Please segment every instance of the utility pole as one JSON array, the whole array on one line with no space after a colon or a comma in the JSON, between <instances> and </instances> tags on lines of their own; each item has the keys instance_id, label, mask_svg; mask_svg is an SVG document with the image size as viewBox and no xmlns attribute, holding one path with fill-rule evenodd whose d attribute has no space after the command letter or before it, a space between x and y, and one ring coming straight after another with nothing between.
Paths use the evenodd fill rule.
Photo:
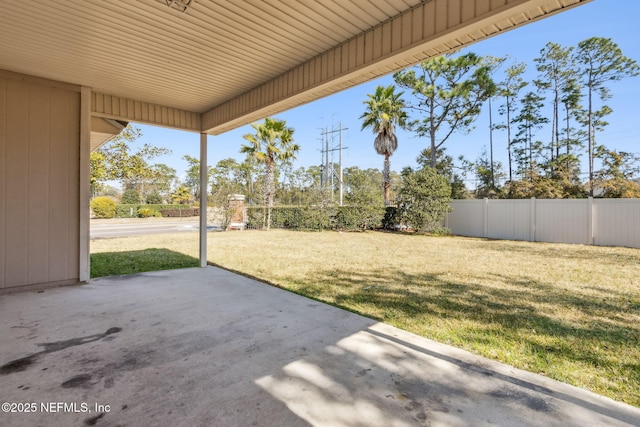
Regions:
<instances>
[{"instance_id":1,"label":"utility pole","mask_svg":"<svg viewBox=\"0 0 640 427\"><path fill-rule=\"evenodd\" d=\"M340 122L337 128L333 127L330 131L326 127L322 135L324 138L325 148L322 152L325 158L325 186L329 181L329 173L331 173L331 189L332 199L333 201L333 188L334 176L339 180L339 205L343 206L343 187L342 154L342 150L349 147L342 147L342 131L349 129L347 128L343 128ZM339 154L339 170L337 176L335 170L329 161L329 152L333 152L338 150ZM329 134L339 133L339 140L338 147L333 146L329 148ZM331 172L329 171L331 167Z\"/></svg>"}]
</instances>

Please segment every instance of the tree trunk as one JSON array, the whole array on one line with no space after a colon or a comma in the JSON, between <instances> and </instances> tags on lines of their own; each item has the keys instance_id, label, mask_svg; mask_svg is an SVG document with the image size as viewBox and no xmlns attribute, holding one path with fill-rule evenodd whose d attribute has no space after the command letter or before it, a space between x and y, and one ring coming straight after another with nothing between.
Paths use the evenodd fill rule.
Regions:
<instances>
[{"instance_id":1,"label":"tree trunk","mask_svg":"<svg viewBox=\"0 0 640 427\"><path fill-rule=\"evenodd\" d=\"M588 150L589 172L589 195L593 197L593 140L593 124L592 101L592 93L591 74L589 78L588 93Z\"/></svg>"},{"instance_id":2,"label":"tree trunk","mask_svg":"<svg viewBox=\"0 0 640 427\"><path fill-rule=\"evenodd\" d=\"M506 120L507 126L507 140L508 138L507 144L508 158L509 180L510 184L512 181L512 164L511 141L511 126L510 111L511 105L508 97L507 96L506 105L506 110L507 118L506 116L507 122Z\"/></svg>"},{"instance_id":3,"label":"tree trunk","mask_svg":"<svg viewBox=\"0 0 640 427\"><path fill-rule=\"evenodd\" d=\"M267 210L266 226L266 230L269 230L271 226L271 213L273 205L275 189L275 161L268 161L266 167L266 193L265 202Z\"/></svg>"},{"instance_id":4,"label":"tree trunk","mask_svg":"<svg viewBox=\"0 0 640 427\"><path fill-rule=\"evenodd\" d=\"M388 153L385 154L383 173L383 186L384 202L385 206L390 206L390 157Z\"/></svg>"}]
</instances>

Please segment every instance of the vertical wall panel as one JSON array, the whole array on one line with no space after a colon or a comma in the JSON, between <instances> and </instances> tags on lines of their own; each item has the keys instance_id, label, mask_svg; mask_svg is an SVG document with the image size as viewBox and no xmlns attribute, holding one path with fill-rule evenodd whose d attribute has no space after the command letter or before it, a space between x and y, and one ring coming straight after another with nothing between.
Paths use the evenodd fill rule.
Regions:
<instances>
[{"instance_id":1,"label":"vertical wall panel","mask_svg":"<svg viewBox=\"0 0 640 427\"><path fill-rule=\"evenodd\" d=\"M458 25L460 22L461 15L460 4L460 0L449 0L447 3L448 7L447 16L447 23L448 27L452 27Z\"/></svg>"},{"instance_id":2,"label":"vertical wall panel","mask_svg":"<svg viewBox=\"0 0 640 427\"><path fill-rule=\"evenodd\" d=\"M438 0L433 2L435 5L435 32L438 33L446 30L448 22L448 12L447 1Z\"/></svg>"},{"instance_id":3,"label":"vertical wall panel","mask_svg":"<svg viewBox=\"0 0 640 427\"><path fill-rule=\"evenodd\" d=\"M7 181L6 177L7 161L7 81L0 78L0 235L5 236L6 234L5 226L7 199ZM0 237L0 290L5 282L5 271L6 273L5 262L6 248L8 243L6 238Z\"/></svg>"},{"instance_id":4,"label":"vertical wall panel","mask_svg":"<svg viewBox=\"0 0 640 427\"><path fill-rule=\"evenodd\" d=\"M26 238L28 230L27 225L28 200L25 196L28 189L28 153L26 149L28 145L28 106L29 88L26 84L8 80L6 120L7 145L6 150L7 156L4 169L6 184L6 202L4 228L3 233L7 246L4 262L5 282L1 285L5 287L14 285L18 286L27 284L27 263L28 255Z\"/></svg>"},{"instance_id":5,"label":"vertical wall panel","mask_svg":"<svg viewBox=\"0 0 640 427\"><path fill-rule=\"evenodd\" d=\"M18 288L22 286L70 283L77 283L79 271L79 93L73 90L54 86L39 79L16 78L6 74L0 76L0 106L1 139L0 182L3 193L0 202L0 233L4 249L0 253L0 288Z\"/></svg>"},{"instance_id":6,"label":"vertical wall panel","mask_svg":"<svg viewBox=\"0 0 640 427\"><path fill-rule=\"evenodd\" d=\"M426 39L429 36L435 36L436 32L436 23L437 19L436 12L436 2L432 1L426 3L424 7L424 18L423 33Z\"/></svg>"},{"instance_id":7,"label":"vertical wall panel","mask_svg":"<svg viewBox=\"0 0 640 427\"><path fill-rule=\"evenodd\" d=\"M467 21L472 19L477 16L476 11L476 5L479 3L478 0L462 0L461 11L461 15L462 21Z\"/></svg>"},{"instance_id":8,"label":"vertical wall panel","mask_svg":"<svg viewBox=\"0 0 640 427\"><path fill-rule=\"evenodd\" d=\"M48 245L42 243L42 237L48 235L49 227L48 215L49 209L49 194L48 183L51 170L49 163L50 147L48 138L50 121L50 99L48 91L34 90L30 92L27 116L29 132L28 159L28 209L29 217L27 241L29 267L27 281L31 283L40 283L48 281L48 270L49 256Z\"/></svg>"}]
</instances>

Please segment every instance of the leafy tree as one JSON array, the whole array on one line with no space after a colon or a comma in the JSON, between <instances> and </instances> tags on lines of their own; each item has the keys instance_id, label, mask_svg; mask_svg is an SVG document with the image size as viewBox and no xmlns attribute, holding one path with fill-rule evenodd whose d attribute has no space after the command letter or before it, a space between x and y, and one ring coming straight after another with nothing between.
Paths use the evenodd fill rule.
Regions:
<instances>
[{"instance_id":1,"label":"leafy tree","mask_svg":"<svg viewBox=\"0 0 640 427\"><path fill-rule=\"evenodd\" d=\"M174 203L181 204L190 204L193 200L193 195L189 188L183 185L179 187L173 192L171 196Z\"/></svg>"},{"instance_id":2,"label":"leafy tree","mask_svg":"<svg viewBox=\"0 0 640 427\"><path fill-rule=\"evenodd\" d=\"M622 50L610 38L594 37L579 42L574 58L580 66L580 73L582 84L586 90L587 103L586 120L587 130L589 173L589 193L593 197L594 171L594 152L597 147L595 136L595 132L599 126L596 121L602 122L602 118L613 110L605 105L599 110L594 109L594 94L603 102L611 98L610 89L605 85L609 82L617 81L640 74L640 69L637 62L623 55Z\"/></svg>"},{"instance_id":3,"label":"leafy tree","mask_svg":"<svg viewBox=\"0 0 640 427\"><path fill-rule=\"evenodd\" d=\"M405 105L402 96L403 92L396 93L393 84L387 87L378 86L374 94L369 94L368 99L362 102L366 105L366 110L359 118L363 120L362 129L371 128L376 137L374 140L374 148L377 153L384 156L383 181L383 190L385 207L390 204L390 190L391 186L390 169L390 156L394 153L398 146L398 140L395 130L396 125L402 128L406 126L407 113L403 110Z\"/></svg>"},{"instance_id":4,"label":"leafy tree","mask_svg":"<svg viewBox=\"0 0 640 427\"><path fill-rule=\"evenodd\" d=\"M571 89L575 87L575 80L576 70L572 58L573 47L565 48L558 44L550 42L540 51L540 57L533 59L536 64L536 69L540 74L535 83L539 90L551 92L552 115L551 120L551 136L549 145L550 155L549 157L552 168L555 164L557 159L560 155L560 105L563 100L563 95L571 92Z\"/></svg>"},{"instance_id":5,"label":"leafy tree","mask_svg":"<svg viewBox=\"0 0 640 427\"><path fill-rule=\"evenodd\" d=\"M542 162L541 158L543 145L541 141L534 139L537 131L542 128L543 124L548 123L548 119L541 112L544 98L533 92L528 92L521 100L522 106L518 115L514 119L514 124L517 124L518 131L512 144L519 144L521 145L513 150L518 164L518 171L520 176L529 177L539 173L539 169Z\"/></svg>"},{"instance_id":6,"label":"leafy tree","mask_svg":"<svg viewBox=\"0 0 640 427\"><path fill-rule=\"evenodd\" d=\"M312 166L308 168L301 167L295 170L291 164L285 164L282 170L281 177L281 182L277 192L277 198L282 205L296 205L300 206L320 203L324 204L329 202L329 192L322 190L321 179L321 169L317 166Z\"/></svg>"},{"instance_id":7,"label":"leafy tree","mask_svg":"<svg viewBox=\"0 0 640 427\"><path fill-rule=\"evenodd\" d=\"M512 141L511 129L512 121L512 116L516 114L518 110L517 106L519 98L519 94L522 89L528 85L522 77L526 69L526 63L514 63L505 70L506 75L505 80L499 83L497 87L497 94L505 99L504 104L500 105L499 113L506 116L506 122L496 126L496 129L506 129L507 133L508 174L509 181L513 180Z\"/></svg>"},{"instance_id":8,"label":"leafy tree","mask_svg":"<svg viewBox=\"0 0 640 427\"><path fill-rule=\"evenodd\" d=\"M139 194L135 189L125 190L124 192L121 199L121 204L140 204L140 196Z\"/></svg>"},{"instance_id":9,"label":"leafy tree","mask_svg":"<svg viewBox=\"0 0 640 427\"><path fill-rule=\"evenodd\" d=\"M580 138L571 124L571 119L577 116L581 108L580 103L581 96L580 91L580 87L575 77L573 75L571 79L566 81L562 89L562 95L561 102L563 106L565 115L564 120L564 127L562 130L564 137L563 145L565 146L565 151L564 155L558 156L558 163L565 172L570 174L573 170L575 172L569 179L578 179L580 172L580 164L579 157L575 152L581 145Z\"/></svg>"},{"instance_id":10,"label":"leafy tree","mask_svg":"<svg viewBox=\"0 0 640 427\"><path fill-rule=\"evenodd\" d=\"M633 180L640 172L640 156L632 153L624 152L613 150L609 150L602 146L600 146L596 149L595 156L601 160L603 164L602 169L595 174L595 185L602 190L602 196L608 198L640 198L640 183Z\"/></svg>"},{"instance_id":11,"label":"leafy tree","mask_svg":"<svg viewBox=\"0 0 640 427\"><path fill-rule=\"evenodd\" d=\"M500 182L506 176L502 170L502 164L499 162L492 164L485 148L479 158L472 164L478 183L476 187L475 194L476 198L498 198L500 190L500 186L496 185L496 181Z\"/></svg>"},{"instance_id":12,"label":"leafy tree","mask_svg":"<svg viewBox=\"0 0 640 427\"><path fill-rule=\"evenodd\" d=\"M430 167L417 170L409 168L404 168L401 174L403 183L398 195L398 210L402 223L418 231L437 232L442 230L441 222L444 220L446 213L450 211L451 198L450 197L451 191L449 183L446 178Z\"/></svg>"},{"instance_id":13,"label":"leafy tree","mask_svg":"<svg viewBox=\"0 0 640 427\"><path fill-rule=\"evenodd\" d=\"M578 182L566 179L566 175L540 175L536 169L532 174L521 180L508 181L502 190L501 196L505 198L521 199L534 197L544 199L577 198L584 197L584 193L583 186Z\"/></svg>"},{"instance_id":14,"label":"leafy tree","mask_svg":"<svg viewBox=\"0 0 640 427\"><path fill-rule=\"evenodd\" d=\"M344 169L345 195L345 202L350 205L357 205L361 206L372 205L380 205L379 191L380 187L379 183L382 173L377 169L369 169L363 170L356 166L350 167Z\"/></svg>"},{"instance_id":15,"label":"leafy tree","mask_svg":"<svg viewBox=\"0 0 640 427\"><path fill-rule=\"evenodd\" d=\"M495 128L493 121L492 97L497 93L497 85L496 87L496 93L492 94L488 99L489 129L489 162L490 184L492 190L496 188L495 175L494 148L493 137ZM497 71L506 60L508 58L487 57L487 62L490 64L491 76L493 79L493 74Z\"/></svg>"},{"instance_id":16,"label":"leafy tree","mask_svg":"<svg viewBox=\"0 0 640 427\"><path fill-rule=\"evenodd\" d=\"M344 207L340 209L341 214L351 213L354 218L352 222L357 224L356 228L363 230L376 228L381 226L384 213L384 206L380 199L380 183L382 175L381 171L377 169L367 169L363 170L356 166L345 169L343 174L345 186L345 193L344 197L345 203Z\"/></svg>"},{"instance_id":17,"label":"leafy tree","mask_svg":"<svg viewBox=\"0 0 640 427\"><path fill-rule=\"evenodd\" d=\"M94 151L90 153L90 186L91 194L95 196L104 188L104 184L108 179L108 174L106 162L106 157L102 151Z\"/></svg>"},{"instance_id":18,"label":"leafy tree","mask_svg":"<svg viewBox=\"0 0 640 427\"><path fill-rule=\"evenodd\" d=\"M146 204L161 204L163 203L163 199L161 195L156 191L149 193L146 198L145 201Z\"/></svg>"},{"instance_id":19,"label":"leafy tree","mask_svg":"<svg viewBox=\"0 0 640 427\"><path fill-rule=\"evenodd\" d=\"M145 144L133 154L129 145L142 135L141 130L129 124L122 132L105 146L97 150L93 157L96 165L101 165L99 158L100 155L104 156L104 174L98 166L92 174L95 180L119 180L124 189L136 189L142 194L146 194L144 185L155 178L155 173L150 162L153 158L172 153L168 149Z\"/></svg>"},{"instance_id":20,"label":"leafy tree","mask_svg":"<svg viewBox=\"0 0 640 427\"><path fill-rule=\"evenodd\" d=\"M155 193L159 194L162 198L163 195L168 195L171 190L177 183L177 174L176 169L172 168L165 164L160 163L151 165L151 172L149 181L146 183L145 188L147 195Z\"/></svg>"},{"instance_id":21,"label":"leafy tree","mask_svg":"<svg viewBox=\"0 0 640 427\"><path fill-rule=\"evenodd\" d=\"M242 145L241 152L261 163L265 165L266 171L265 175L266 179L265 204L267 209L266 218L266 230L270 229L271 223L271 211L273 206L275 194L275 173L277 165L288 160L295 159L296 153L300 150L300 146L293 142L293 137L294 129L286 126L286 121L272 118L266 118L264 123L254 123L251 125L255 132L254 134L246 134L242 137L250 143L247 145Z\"/></svg>"},{"instance_id":22,"label":"leafy tree","mask_svg":"<svg viewBox=\"0 0 640 427\"><path fill-rule=\"evenodd\" d=\"M102 185L100 190L97 195L98 196L108 196L115 200L119 200L120 199L122 194L121 193L120 189L117 188L110 185Z\"/></svg>"},{"instance_id":23,"label":"leafy tree","mask_svg":"<svg viewBox=\"0 0 640 427\"><path fill-rule=\"evenodd\" d=\"M466 176L467 169L471 167L462 155L457 158L462 163L462 167L457 167L454 163L453 158L446 153L446 148L437 149L435 169L437 173L447 178L451 187L451 199L464 199L469 198L469 193L466 187L464 180ZM418 164L421 168L431 167L432 156L430 147L422 150L416 160Z\"/></svg>"},{"instance_id":24,"label":"leafy tree","mask_svg":"<svg viewBox=\"0 0 640 427\"><path fill-rule=\"evenodd\" d=\"M186 170L186 177L183 185L190 190L193 196L198 200L200 196L200 160L196 158L189 155L184 155L182 160L186 160L188 164L188 168ZM213 174L213 167L208 166L207 171L207 181L209 182Z\"/></svg>"},{"instance_id":25,"label":"leafy tree","mask_svg":"<svg viewBox=\"0 0 640 427\"><path fill-rule=\"evenodd\" d=\"M423 61L418 66L394 73L394 79L399 86L410 89L416 100L408 105L409 109L422 117L413 120L409 125L422 137L429 137L431 152L431 167L435 168L437 151L455 131L465 133L471 130L473 123L479 114L483 103L496 92L496 86L491 77L492 70L495 65L494 61L478 56L472 52L456 57L447 55Z\"/></svg>"}]
</instances>

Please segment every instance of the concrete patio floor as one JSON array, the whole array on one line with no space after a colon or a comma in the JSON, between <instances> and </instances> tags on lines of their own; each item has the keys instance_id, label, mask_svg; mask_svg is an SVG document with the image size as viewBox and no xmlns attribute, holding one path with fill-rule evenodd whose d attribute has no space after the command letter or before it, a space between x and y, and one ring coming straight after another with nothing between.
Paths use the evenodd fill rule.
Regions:
<instances>
[{"instance_id":1,"label":"concrete patio floor","mask_svg":"<svg viewBox=\"0 0 640 427\"><path fill-rule=\"evenodd\" d=\"M186 269L98 279L86 285L0 296L0 401L14 403L14 410L36 409L29 413L0 413L0 426L147 426L416 426L601 426L640 425L640 410L565 384L507 366L471 354L211 266L205 269Z\"/></svg>"}]
</instances>

